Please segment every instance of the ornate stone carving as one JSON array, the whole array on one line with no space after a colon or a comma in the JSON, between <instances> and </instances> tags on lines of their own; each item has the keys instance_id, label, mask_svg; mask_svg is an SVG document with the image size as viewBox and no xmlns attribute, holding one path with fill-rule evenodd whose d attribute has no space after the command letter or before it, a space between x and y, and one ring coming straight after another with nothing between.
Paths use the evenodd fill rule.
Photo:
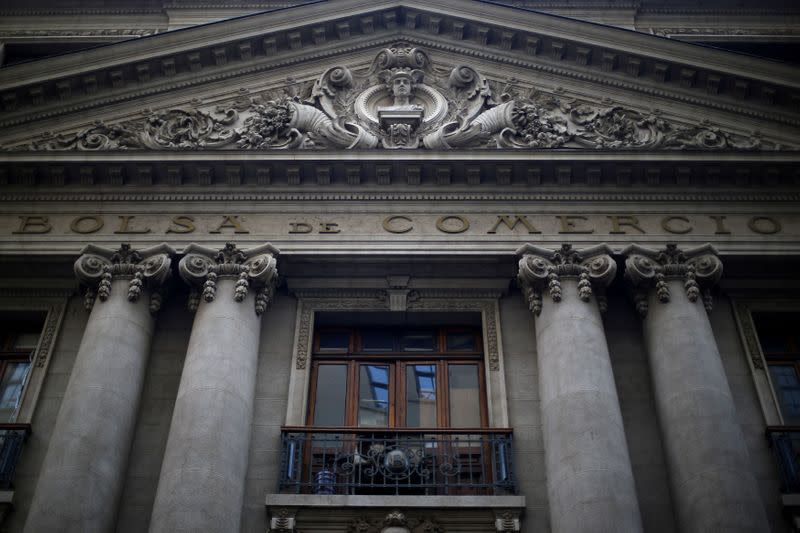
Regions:
<instances>
[{"instance_id":1,"label":"ornate stone carving","mask_svg":"<svg viewBox=\"0 0 800 533\"><path fill-rule=\"evenodd\" d=\"M524 293L532 312L538 316L542 308L542 292L546 287L553 302L559 302L563 297L560 279L565 277L578 279L578 297L584 301L589 301L593 294L593 286L600 288L607 286L614 278L616 273L616 263L611 257L611 250L605 243L578 251L569 244L563 244L559 250L551 250L527 244L517 249L517 254L522 256L519 262L518 282Z\"/></svg>"},{"instance_id":2,"label":"ornate stone carving","mask_svg":"<svg viewBox=\"0 0 800 533\"><path fill-rule=\"evenodd\" d=\"M192 243L184 250L185 256L179 263L180 276L192 287L188 304L189 310L197 310L200 297L209 304L217 298L217 279L222 278L235 278L236 282L233 297L236 302L244 301L250 289L256 290L255 312L260 315L266 310L272 298L278 277L276 256L280 251L269 243L247 250L241 250L233 243L227 243L223 249L216 250Z\"/></svg>"},{"instance_id":3,"label":"ornate stone carving","mask_svg":"<svg viewBox=\"0 0 800 533\"><path fill-rule=\"evenodd\" d=\"M497 532L502 533L515 532L520 531L521 527L519 515L520 515L519 511L507 510L495 512L495 528Z\"/></svg>"},{"instance_id":4,"label":"ornate stone carving","mask_svg":"<svg viewBox=\"0 0 800 533\"><path fill-rule=\"evenodd\" d=\"M296 511L288 508L282 508L271 512L269 533L288 532L294 531L296 520L295 515Z\"/></svg>"},{"instance_id":5,"label":"ornate stone carving","mask_svg":"<svg viewBox=\"0 0 800 533\"><path fill-rule=\"evenodd\" d=\"M755 328L750 310L746 304L738 302L735 305L735 309L738 316L742 334L745 340L747 351L749 354L754 368L764 370L765 366L762 356L762 352L760 344L758 340Z\"/></svg>"},{"instance_id":6,"label":"ornate stone carving","mask_svg":"<svg viewBox=\"0 0 800 533\"><path fill-rule=\"evenodd\" d=\"M784 148L755 134L743 135L721 130L710 123L677 124L655 112L645 113L609 103L600 105L557 96L518 86L518 81L489 81L469 64L446 68L434 64L426 50L400 43L381 51L368 68L356 71L340 65L326 69L311 87L292 82L282 91L270 90L261 95L239 94L235 101L206 110L191 108L177 108L145 113L144 117L114 124L98 123L81 131L42 135L31 141L4 148L16 150L89 150L148 149L171 150L222 148L255 150L278 149L424 149L443 150L469 148L547 149L552 148L631 149L705 149L768 150Z\"/></svg>"},{"instance_id":7,"label":"ornate stone carving","mask_svg":"<svg viewBox=\"0 0 800 533\"><path fill-rule=\"evenodd\" d=\"M36 354L36 366L40 368L45 366L50 355L54 342L56 333L58 329L65 307L63 303L57 303L52 305L48 311L46 320Z\"/></svg>"},{"instance_id":8,"label":"ornate stone carving","mask_svg":"<svg viewBox=\"0 0 800 533\"><path fill-rule=\"evenodd\" d=\"M408 522L404 513L399 510L393 510L388 513L384 519L384 527L381 531L381 533L411 533Z\"/></svg>"},{"instance_id":9,"label":"ornate stone carving","mask_svg":"<svg viewBox=\"0 0 800 533\"><path fill-rule=\"evenodd\" d=\"M702 294L704 306L709 313L712 305L709 289L718 281L722 274L722 263L718 257L716 249L710 244L681 251L676 244L669 244L662 250L656 250L633 244L625 248L621 253L626 256L625 278L635 287L634 300L637 310L642 316L646 315L648 308L646 293L650 288L654 288L659 302L666 303L670 301L671 295L667 281L671 279L680 279L684 281L684 290L690 302L695 302Z\"/></svg>"},{"instance_id":10,"label":"ornate stone carving","mask_svg":"<svg viewBox=\"0 0 800 533\"><path fill-rule=\"evenodd\" d=\"M87 310L91 310L96 297L105 302L110 295L112 278L129 279L127 299L133 302L138 300L145 286L156 292L171 276L171 258L176 251L165 243L142 250L134 250L128 243L123 243L118 250L90 244L83 249L81 257L75 262L74 269L76 275L87 288L84 303ZM154 307L151 302L151 311L157 312L161 304Z\"/></svg>"}]
</instances>

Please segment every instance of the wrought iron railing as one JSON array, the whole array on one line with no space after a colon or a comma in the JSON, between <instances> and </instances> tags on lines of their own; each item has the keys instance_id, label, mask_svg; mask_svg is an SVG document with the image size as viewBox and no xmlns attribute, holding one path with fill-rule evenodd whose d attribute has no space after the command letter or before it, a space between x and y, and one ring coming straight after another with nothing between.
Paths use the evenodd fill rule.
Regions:
<instances>
[{"instance_id":1,"label":"wrought iron railing","mask_svg":"<svg viewBox=\"0 0 800 533\"><path fill-rule=\"evenodd\" d=\"M0 424L0 490L7 490L13 487L12 483L13 477L23 446L24 442L31 431L30 424Z\"/></svg>"},{"instance_id":2,"label":"wrought iron railing","mask_svg":"<svg viewBox=\"0 0 800 533\"><path fill-rule=\"evenodd\" d=\"M769 426L767 430L767 435L780 472L782 493L800 493L800 426Z\"/></svg>"},{"instance_id":3,"label":"wrought iron railing","mask_svg":"<svg viewBox=\"0 0 800 533\"><path fill-rule=\"evenodd\" d=\"M279 492L315 494L416 495L489 495L514 494L515 488L512 459L512 431L499 429L396 429L388 430L340 428L284 427L282 431L282 454Z\"/></svg>"}]
</instances>

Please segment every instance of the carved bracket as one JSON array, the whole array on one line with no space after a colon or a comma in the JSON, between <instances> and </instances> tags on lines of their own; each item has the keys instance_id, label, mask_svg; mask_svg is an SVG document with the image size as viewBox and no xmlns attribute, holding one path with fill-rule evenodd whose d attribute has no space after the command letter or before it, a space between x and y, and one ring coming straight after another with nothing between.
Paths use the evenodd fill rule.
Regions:
<instances>
[{"instance_id":1,"label":"carved bracket","mask_svg":"<svg viewBox=\"0 0 800 533\"><path fill-rule=\"evenodd\" d=\"M581 250L574 250L570 244L563 244L559 250L551 250L526 243L515 252L521 256L519 263L518 282L524 293L532 312L538 316L542 309L542 293L546 289L553 302L560 302L563 296L561 282L562 278L578 278L578 295L581 300L588 302L595 293L601 311L605 311L606 305L604 289L615 278L617 267L611 256L612 251L605 243Z\"/></svg>"},{"instance_id":2,"label":"carved bracket","mask_svg":"<svg viewBox=\"0 0 800 533\"><path fill-rule=\"evenodd\" d=\"M503 510L495 512L495 530L500 533L504 533L517 532L521 530L520 515L520 511L516 510Z\"/></svg>"},{"instance_id":3,"label":"carved bracket","mask_svg":"<svg viewBox=\"0 0 800 533\"><path fill-rule=\"evenodd\" d=\"M670 302L671 295L667 280L684 280L684 289L689 300L694 303L701 295L706 311L710 313L713 307L713 303L710 288L719 281L722 274L723 266L716 250L710 243L686 250L679 250L676 244L669 244L662 250L647 248L633 243L621 251L626 257L625 278L630 282L634 290L634 301L638 312L643 316L647 315L648 307L646 292L653 288L660 303Z\"/></svg>"},{"instance_id":4,"label":"carved bracket","mask_svg":"<svg viewBox=\"0 0 800 533\"><path fill-rule=\"evenodd\" d=\"M216 250L193 243L184 249L185 257L179 262L179 271L182 278L192 287L188 304L190 310L195 311L199 305L200 298L209 303L215 301L217 289L217 279L222 278L236 278L236 282L233 297L236 302L244 301L250 289L256 290L255 311L259 316L266 310L272 300L278 277L276 256L280 251L269 243L247 250L239 250L234 243L227 243L223 249Z\"/></svg>"},{"instance_id":5,"label":"carved bracket","mask_svg":"<svg viewBox=\"0 0 800 533\"><path fill-rule=\"evenodd\" d=\"M296 518L296 509L282 508L270 513L270 522L269 533L291 532L295 530Z\"/></svg>"},{"instance_id":6,"label":"carved bracket","mask_svg":"<svg viewBox=\"0 0 800 533\"><path fill-rule=\"evenodd\" d=\"M132 302L138 301L145 285L151 290L150 311L155 314L160 308L164 297L165 282L171 277L172 256L177 252L165 243L141 250L133 250L129 243L124 243L116 250L92 244L87 245L74 265L75 274L87 288L84 304L87 310L92 310L96 297L105 302L110 296L112 278L129 279L127 298Z\"/></svg>"}]
</instances>

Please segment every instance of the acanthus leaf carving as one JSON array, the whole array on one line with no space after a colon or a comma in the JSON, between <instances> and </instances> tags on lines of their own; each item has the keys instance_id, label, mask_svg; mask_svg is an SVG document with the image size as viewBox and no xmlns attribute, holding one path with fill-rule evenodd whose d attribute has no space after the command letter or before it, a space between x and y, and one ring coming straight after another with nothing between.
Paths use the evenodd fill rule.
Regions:
<instances>
[{"instance_id":1,"label":"acanthus leaf carving","mask_svg":"<svg viewBox=\"0 0 800 533\"><path fill-rule=\"evenodd\" d=\"M253 95L247 90L227 105L204 110L195 107L145 111L142 117L112 124L100 122L76 132L54 134L45 133L32 140L3 145L5 150L172 150L227 149L263 150L280 149L432 149L439 150L484 148L509 149L547 149L562 148L676 150L775 150L791 148L763 138L758 132L744 135L722 130L710 123L682 124L666 119L657 112L644 113L605 101L602 105L519 87L515 78L502 83L485 79L473 66L460 64L450 69L438 67L424 49L400 43L380 51L367 69L354 70L344 66L328 67L313 84L288 79L286 88Z\"/></svg>"}]
</instances>

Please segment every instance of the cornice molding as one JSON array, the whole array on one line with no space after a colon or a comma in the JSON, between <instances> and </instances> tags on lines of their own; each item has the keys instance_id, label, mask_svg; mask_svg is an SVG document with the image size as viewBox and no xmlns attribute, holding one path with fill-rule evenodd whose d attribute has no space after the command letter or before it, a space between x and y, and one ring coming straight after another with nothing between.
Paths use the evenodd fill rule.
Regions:
<instances>
[{"instance_id":1,"label":"cornice molding","mask_svg":"<svg viewBox=\"0 0 800 533\"><path fill-rule=\"evenodd\" d=\"M369 9L358 9L353 1L345 0L334 13L319 5L293 7L292 14L301 13L316 21L277 32L254 34L260 15L186 30L183 42L190 43L216 30L228 40L203 38L209 45L202 47L181 46L176 33L164 33L164 49L153 48L161 36L114 45L131 49L124 55L121 49L85 52L86 63L99 65L97 69L59 78L57 73L75 60L56 58L47 61L55 76L30 84L25 82L27 72L35 73L28 65L3 69L13 81L5 84L0 95L9 118L0 125L9 126L163 92L343 53L366 47L364 29L387 33L382 42L415 36L409 40L432 48L463 53L488 60L658 96L783 123L800 124L795 108L800 104L800 85L795 81L796 69L759 62L731 53L703 50L702 57L691 45L669 41L658 42L655 37L585 23L522 10L505 12L506 7L480 5L488 10L485 24L474 16L475 7L445 10L412 0L398 2L386 0L373 3ZM534 29L507 29L497 21L520 23L509 16L525 14ZM65 102L73 101L87 87L94 91L93 101L64 107ZM180 82L157 85L177 70L190 73ZM126 63L118 59L136 51L155 56ZM115 91L116 95L98 99L96 95L104 91ZM331 50L331 43L358 43ZM767 112L772 105L792 112ZM231 63L250 63L244 68L231 68ZM27 111L50 105L50 110L40 112ZM214 75L196 76L201 72L214 70ZM120 94L128 85L138 89ZM263 61L273 55L282 59ZM720 96L704 97L709 92ZM762 110L753 110L756 102ZM173 62L165 67L162 61Z\"/></svg>"},{"instance_id":2,"label":"cornice molding","mask_svg":"<svg viewBox=\"0 0 800 533\"><path fill-rule=\"evenodd\" d=\"M171 193L155 194L141 193L109 194L96 194L88 193L66 194L13 193L0 195L0 203L57 202L101 202L105 203L152 202L276 202L299 201L324 201L339 202L343 201L406 202L473 201L502 202L557 202L561 201L584 202L713 202L718 204L732 202L780 202L793 203L800 202L800 193L781 192L773 194L743 193L666 193L662 192L646 193L601 193L594 192L566 193L500 193L485 191L470 193L434 193L420 192L408 193L398 192L376 193L279 193L218 194L212 193L182 194Z\"/></svg>"},{"instance_id":3,"label":"cornice molding","mask_svg":"<svg viewBox=\"0 0 800 533\"><path fill-rule=\"evenodd\" d=\"M89 156L87 152L49 153L44 161L40 153L0 155L0 200L29 197L42 201L87 195L92 198L107 199L137 195L180 198L194 195L256 197L264 195L310 195L317 198L329 194L459 194L466 197L516 193L555 194L601 194L638 193L656 196L670 196L714 194L721 202L726 195L776 197L796 194L800 185L797 152L724 152L678 151L667 153L553 149L518 152L483 150L468 152L394 151L389 162L386 151L352 151L352 158L332 151L306 152L275 150L271 159L264 153L185 152L180 154L122 152Z\"/></svg>"}]
</instances>

